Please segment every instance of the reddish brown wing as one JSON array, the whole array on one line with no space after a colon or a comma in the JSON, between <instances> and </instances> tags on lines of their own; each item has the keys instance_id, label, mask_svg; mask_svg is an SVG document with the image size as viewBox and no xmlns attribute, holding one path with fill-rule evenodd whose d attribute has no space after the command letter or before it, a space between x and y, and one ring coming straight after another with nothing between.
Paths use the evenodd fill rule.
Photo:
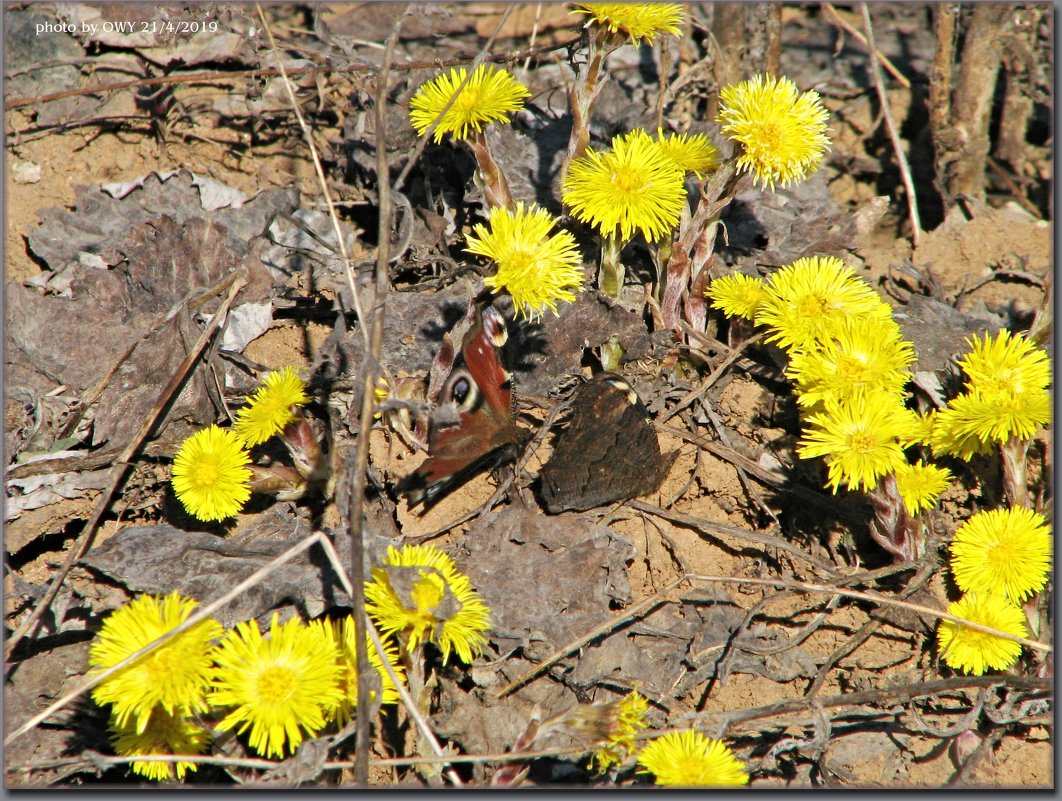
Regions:
<instances>
[{"instance_id":1,"label":"reddish brown wing","mask_svg":"<svg viewBox=\"0 0 1062 801\"><path fill-rule=\"evenodd\" d=\"M428 441L429 458L415 471L399 483L398 491L406 495L411 507L423 502L429 506L483 468L512 457L525 432L513 422L511 375L504 364L504 350L507 334L503 318L493 307L475 308L473 323L464 336L460 353L454 355L452 367L438 389L436 409L429 424Z\"/></svg>"}]
</instances>

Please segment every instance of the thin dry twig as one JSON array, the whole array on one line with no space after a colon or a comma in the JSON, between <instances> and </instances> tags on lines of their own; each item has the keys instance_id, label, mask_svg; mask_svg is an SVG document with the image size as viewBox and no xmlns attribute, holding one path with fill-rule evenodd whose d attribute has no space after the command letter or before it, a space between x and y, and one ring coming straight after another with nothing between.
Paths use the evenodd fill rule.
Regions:
<instances>
[{"instance_id":1,"label":"thin dry twig","mask_svg":"<svg viewBox=\"0 0 1062 801\"><path fill-rule=\"evenodd\" d=\"M735 725L817 709L864 706L870 704L887 703L891 706L919 698L966 690L1004 686L1026 691L1052 692L1052 679L1021 676L964 676L930 681L921 681L905 685L860 691L813 699L797 698L737 711L701 712L683 716L682 723L690 722L717 730L730 731ZM895 716L895 711L887 710L880 713ZM707 721L721 721L711 725ZM759 731L759 725L752 729Z\"/></svg>"},{"instance_id":2,"label":"thin dry twig","mask_svg":"<svg viewBox=\"0 0 1062 801\"><path fill-rule=\"evenodd\" d=\"M891 60L878 49L870 47L865 36L843 19L831 3L824 3L823 8L832 19L830 21L837 25L866 47L889 73L906 89L911 89L911 83L891 61Z\"/></svg>"},{"instance_id":3,"label":"thin dry twig","mask_svg":"<svg viewBox=\"0 0 1062 801\"><path fill-rule=\"evenodd\" d=\"M374 647L388 675L402 700L407 712L414 721L423 737L436 756L435 763L441 762L445 765L448 760L419 707L416 701L410 694L405 684L395 672L388 658L381 638L372 620L365 616L364 621ZM343 587L352 599L355 593L354 585L327 536L321 538L321 544ZM452 769L447 768L447 775L455 786L462 786L461 780ZM359 687L359 694L368 690Z\"/></svg>"},{"instance_id":4,"label":"thin dry twig","mask_svg":"<svg viewBox=\"0 0 1062 801\"><path fill-rule=\"evenodd\" d=\"M621 616L606 622L555 651L553 655L494 694L496 698L503 698L543 672L573 651L608 633L652 609L668 600L666 596L688 578L688 574L675 579L653 595L632 607Z\"/></svg>"},{"instance_id":5,"label":"thin dry twig","mask_svg":"<svg viewBox=\"0 0 1062 801\"><path fill-rule=\"evenodd\" d=\"M228 293L218 309L211 318L191 350L178 366L173 376L160 392L153 407L139 429L118 457L105 488L77 540L69 551L63 564L52 578L49 587L33 610L7 641L5 648L5 660L9 660L16 647L50 606L69 572L91 545L97 528L113 497L131 465L131 460L155 425L174 394L181 386L201 353L226 317L229 308L238 293L246 284L246 274L241 272L231 274L206 292L210 296L228 288Z\"/></svg>"},{"instance_id":6,"label":"thin dry twig","mask_svg":"<svg viewBox=\"0 0 1062 801\"><path fill-rule=\"evenodd\" d=\"M627 502L630 507L642 512L658 516L678 524L692 528L700 533L714 532L734 537L779 550L808 563L823 573L833 578L840 578L837 568L815 558L797 546L773 535L759 533L733 526L729 526L698 517L681 513L636 500Z\"/></svg>"},{"instance_id":7,"label":"thin dry twig","mask_svg":"<svg viewBox=\"0 0 1062 801\"><path fill-rule=\"evenodd\" d=\"M353 582L352 598L356 620L367 626L369 622L364 609L364 547L363 536L364 516L362 512L367 476L368 452L375 400L373 391L378 372L390 282L388 270L390 241L393 212L389 180L389 166L386 153L386 119L387 79L402 23L412 13L413 5L409 3L396 21L386 44L383 64L377 75L375 98L376 152L376 165L378 180L378 236L374 299L370 334L366 340L366 352L362 368L362 391L358 439L350 477L351 484L346 507L341 509L352 539L351 577ZM370 726L368 716L360 715L357 720L357 735L355 757L355 782L361 786L368 786L368 753ZM364 640L359 637L356 641L356 655L360 698L368 696L371 671Z\"/></svg>"},{"instance_id":8,"label":"thin dry twig","mask_svg":"<svg viewBox=\"0 0 1062 801\"><path fill-rule=\"evenodd\" d=\"M313 134L303 116L274 37L260 4L256 2L256 8L261 23L270 43L292 108L308 146L321 191L327 206L338 248L341 255L354 309L360 322L359 328L368 348L368 336L364 323L365 317L354 273L354 267L347 251L346 244L324 172L313 138Z\"/></svg>"},{"instance_id":9,"label":"thin dry twig","mask_svg":"<svg viewBox=\"0 0 1062 801\"><path fill-rule=\"evenodd\" d=\"M1013 634L935 609L882 595L874 592L851 590L835 586L821 585L785 578L771 579L719 576L689 575L690 580L718 583L732 583L747 584L797 590L805 592L837 595L902 609L955 623L972 629L1015 642L1035 650L1046 653L1053 653L1053 646Z\"/></svg>"},{"instance_id":10,"label":"thin dry twig","mask_svg":"<svg viewBox=\"0 0 1062 801\"><path fill-rule=\"evenodd\" d=\"M126 89L172 84L228 83L243 78L264 78L280 76L280 70L275 68L265 68L226 72L222 71L161 76L67 90L34 97L13 97L4 102L4 111L40 105L72 97L109 93ZM556 51L566 50L580 41L578 37L568 41L528 48L515 52L489 54L486 60L498 63L504 63L534 58ZM467 64L468 57L458 56L449 59L428 61L412 61L393 66L395 70L407 71L442 68ZM351 64L334 71L341 75L353 73L372 72L377 69L376 64ZM319 72L322 68L316 65L288 69L288 76Z\"/></svg>"},{"instance_id":11,"label":"thin dry twig","mask_svg":"<svg viewBox=\"0 0 1062 801\"><path fill-rule=\"evenodd\" d=\"M851 590L836 586L819 585L788 578L769 579L735 576L708 576L697 574L684 574L671 582L659 591L626 611L623 615L606 622L555 651L550 657L497 692L495 697L502 698L522 686L573 651L629 622L668 600L666 596L683 582L728 583L768 587L851 598L902 609L949 621L1012 641L1042 652L1053 653L1053 646L1006 632L938 610L871 592Z\"/></svg>"},{"instance_id":12,"label":"thin dry twig","mask_svg":"<svg viewBox=\"0 0 1062 801\"><path fill-rule=\"evenodd\" d=\"M759 332L731 350L721 363L709 374L698 388L688 393L673 407L658 417L657 424L661 424L690 405L705 393L725 372L728 368L742 356L745 349L760 341L766 336L766 332Z\"/></svg>"},{"instance_id":13,"label":"thin dry twig","mask_svg":"<svg viewBox=\"0 0 1062 801\"><path fill-rule=\"evenodd\" d=\"M887 130L904 184L912 231L912 240L915 246L919 245L922 234L920 217L912 174L901 142L898 128L893 117L890 104L886 92L880 66L874 55L877 52L869 7L864 1L861 6L867 38L866 45L870 54L869 67L885 120Z\"/></svg>"}]
</instances>

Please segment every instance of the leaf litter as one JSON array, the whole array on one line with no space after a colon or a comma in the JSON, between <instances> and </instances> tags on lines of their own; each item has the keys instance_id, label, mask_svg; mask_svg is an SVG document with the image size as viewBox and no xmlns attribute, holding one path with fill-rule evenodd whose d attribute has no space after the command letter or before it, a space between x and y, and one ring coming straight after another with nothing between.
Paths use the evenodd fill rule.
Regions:
<instances>
[{"instance_id":1,"label":"leaf litter","mask_svg":"<svg viewBox=\"0 0 1062 801\"><path fill-rule=\"evenodd\" d=\"M346 565L352 549L336 503L252 506L233 530L209 529L180 513L162 468L185 435L218 419L255 385L249 368L272 367L268 345L288 321L320 328L323 346L302 356L314 370L336 462L348 457L356 434L357 378L364 356L361 337L351 327L348 281L329 222L291 185L247 195L234 185L178 168L78 186L71 208L41 206L40 223L24 233L39 272L6 285L5 370L8 468L5 551L18 567L7 583L11 624L40 593L41 571L88 518L106 472L85 463L92 453L107 454L133 436L218 301L204 292L239 267L249 276L230 314L224 343L209 350L168 410L115 508L120 511L75 570L45 625L22 645L6 690L9 720L20 723L78 684L86 669L88 632L127 596L176 590L207 603L317 530L327 531ZM878 690L881 695L838 717L795 709L726 732L758 753L754 763L774 783L806 783L820 769L850 784L932 782L919 760L938 741L931 726L884 736L876 727L894 725L889 690L875 681L883 663L891 680L907 687L934 675L924 622L888 614L837 613L824 599L760 591L738 582L667 593L636 616L626 612L684 574L825 578L783 552L727 536L705 537L689 526L628 508L545 517L531 487L549 444L517 476L509 500L446 532L443 543L494 612L490 655L464 675L441 670L430 724L437 735L467 754L504 753L535 716L550 717L578 703L615 698L636 687L654 699L653 726L677 726L710 712L739 712L800 698L809 679L833 692ZM987 209L980 222L952 220L910 256L903 280L896 280L835 196L825 171L789 192L739 194L728 221L727 266L749 273L812 253L858 256L886 289L908 289L896 317L919 350L919 368L931 383L969 334L1005 324L1008 296L970 289L971 264L943 264L957 242L970 263L1011 259L1035 276L1046 274L1049 236L1028 219L1003 223ZM528 420L540 421L596 347L615 334L626 349L624 370L654 414L697 388L695 380L651 368L668 360L673 343L635 311L585 292L558 317L513 330L514 371ZM426 370L443 335L463 312L467 289L457 280L430 291L409 291L460 259L453 245L479 190L464 183L461 153L430 145L425 160L446 200L435 210L417 207L389 303L381 362L403 374ZM799 546L828 561L867 548L847 539L836 519L816 516L779 491L757 501L731 464L687 443L653 501L714 522L767 531L781 518ZM377 564L387 544L446 525L490 495L491 479L480 475L439 510L414 521L380 488L412 466L397 439L374 430L368 521L366 566ZM312 551L286 563L217 612L224 624L280 612L310 617L351 604L328 562ZM734 446L750 458L793 464L788 434L782 400L754 379L765 367L756 363L723 375L707 397L738 396L720 421ZM103 742L106 719L84 699L9 749L8 767L78 754ZM513 197L555 201L552 131L543 119L500 133L499 150L519 169ZM174 46L155 37L134 44L142 55L191 67L227 60L259 67L269 60L227 33ZM347 187L355 203L374 201L372 96L363 92L341 129L358 168ZM232 118L291 113L280 78L269 78L260 94L225 93L209 106L216 129ZM622 69L607 86L602 104L618 131L644 124L652 89ZM324 41L336 47L343 29L384 39L393 26L394 9L376 4L368 17L323 16ZM926 702L905 707L942 725L964 712L974 685L956 681ZM348 225L358 285L371 305L372 245L362 227ZM498 699L496 692L610 621L615 627L563 654L542 676ZM434 12L413 23L431 37L467 31L462 14ZM387 128L396 169L415 144L396 106ZM541 782L586 782L578 760L558 759L535 776ZM1024 231L985 257L978 248L1007 223ZM407 59L440 57L408 29ZM99 111L99 103L84 96L64 107L86 121ZM41 91L76 87L70 76L43 73ZM696 405L693 416L670 421L692 434L708 415ZM377 51L346 49L352 64L379 63ZM921 592L940 601L943 583L922 573ZM63 13L82 22L100 10L71 4ZM531 77L548 87L557 67L544 63ZM67 781L63 768L50 768L31 781ZM1019 301L1033 307L1039 291L1025 283ZM59 102L45 106L36 123L50 125ZM211 6L212 12L237 17L243 12ZM933 281L945 291L919 295ZM29 25L35 14L11 15Z\"/></svg>"}]
</instances>

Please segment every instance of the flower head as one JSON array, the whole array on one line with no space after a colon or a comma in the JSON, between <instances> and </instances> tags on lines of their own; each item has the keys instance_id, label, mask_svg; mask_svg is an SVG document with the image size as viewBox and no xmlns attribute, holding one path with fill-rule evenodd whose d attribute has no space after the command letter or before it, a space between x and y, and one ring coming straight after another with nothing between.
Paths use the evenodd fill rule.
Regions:
<instances>
[{"instance_id":1,"label":"flower head","mask_svg":"<svg viewBox=\"0 0 1062 801\"><path fill-rule=\"evenodd\" d=\"M109 728L115 753L123 757L142 756L194 755L203 753L210 740L210 734L198 725L181 717L172 715L158 707L151 715L146 727L139 732L131 720L121 725L113 714ZM131 766L133 772L153 781L183 780L186 772L195 772L198 766L195 762L179 761L175 763L156 761L134 761Z\"/></svg>"},{"instance_id":2,"label":"flower head","mask_svg":"<svg viewBox=\"0 0 1062 801\"><path fill-rule=\"evenodd\" d=\"M481 224L474 226L475 235L468 237L468 251L491 258L497 265L497 272L484 280L494 290L504 289L512 296L514 305L521 315L533 319L547 307L556 314L556 300L573 301L576 297L568 288L580 286L583 279L581 257L574 238L570 232L562 230L551 236L549 232L558 221L545 210L533 205L525 210L523 202L517 202L515 212L496 206L490 212L489 228Z\"/></svg>"},{"instance_id":3,"label":"flower head","mask_svg":"<svg viewBox=\"0 0 1062 801\"><path fill-rule=\"evenodd\" d=\"M635 690L621 699L601 704L578 705L564 716L560 727L595 750L590 759L591 765L598 773L604 773L611 765L623 763L634 748L634 736L647 726L645 719L648 708L648 701Z\"/></svg>"},{"instance_id":4,"label":"flower head","mask_svg":"<svg viewBox=\"0 0 1062 801\"><path fill-rule=\"evenodd\" d=\"M657 241L672 231L678 224L686 199L683 173L645 131L635 131L628 135L613 137L613 150L600 152L590 149L585 156L572 161L563 182L563 200L578 219L596 227L604 238L619 235L625 242L640 230L648 241Z\"/></svg>"},{"instance_id":5,"label":"flower head","mask_svg":"<svg viewBox=\"0 0 1062 801\"><path fill-rule=\"evenodd\" d=\"M309 400L305 383L290 366L269 373L264 377L262 385L245 407L237 413L234 424L234 432L250 447L259 444L280 433L296 418L291 407L305 405Z\"/></svg>"},{"instance_id":6,"label":"flower head","mask_svg":"<svg viewBox=\"0 0 1062 801\"><path fill-rule=\"evenodd\" d=\"M1029 509L1018 507L980 512L966 521L956 532L950 546L952 572L959 588L965 592L1003 595L1018 604L1044 587L1051 564L1052 538L1050 529L1045 518Z\"/></svg>"},{"instance_id":7,"label":"flower head","mask_svg":"<svg viewBox=\"0 0 1062 801\"><path fill-rule=\"evenodd\" d=\"M744 765L722 741L711 739L693 729L666 734L652 741L638 755L639 773L653 773L657 785L685 787L706 786L740 786L748 783L749 777Z\"/></svg>"},{"instance_id":8,"label":"flower head","mask_svg":"<svg viewBox=\"0 0 1062 801\"><path fill-rule=\"evenodd\" d=\"M1002 670L1013 664L1020 655L1021 645L1017 642L946 620L941 620L938 630L938 649L945 663L968 674L983 675L987 669ZM1024 613L1019 606L1002 595L968 593L947 608L949 614L1020 637L1028 637Z\"/></svg>"},{"instance_id":9,"label":"flower head","mask_svg":"<svg viewBox=\"0 0 1062 801\"><path fill-rule=\"evenodd\" d=\"M680 169L687 173L693 172L700 179L704 173L713 172L719 165L720 155L718 150L705 134L680 134L670 133L666 135L659 129L655 141L663 153Z\"/></svg>"},{"instance_id":10,"label":"flower head","mask_svg":"<svg viewBox=\"0 0 1062 801\"><path fill-rule=\"evenodd\" d=\"M935 453L953 454L968 461L974 454L990 452L994 443L1006 443L1012 438L1031 439L1039 427L1051 421L1052 405L1051 395L1043 390L1019 395L1002 393L994 396L985 396L979 393L960 395L950 401L947 407L937 411L933 418L932 445Z\"/></svg>"},{"instance_id":11,"label":"flower head","mask_svg":"<svg viewBox=\"0 0 1062 801\"><path fill-rule=\"evenodd\" d=\"M468 139L471 132L479 132L485 124L498 121L508 123L509 115L522 109L526 98L530 97L530 91L506 70L481 64L473 72L471 77L447 112L442 116L434 131L433 139L438 144L448 132L457 140ZM468 75L466 68L452 68L448 74L443 74L422 85L410 102L410 120L419 135L423 135L438 118Z\"/></svg>"},{"instance_id":12,"label":"flower head","mask_svg":"<svg viewBox=\"0 0 1062 801\"><path fill-rule=\"evenodd\" d=\"M777 79L761 75L733 86L724 87L720 93L720 109L717 120L722 125L721 132L744 147L737 164L740 170L753 173L760 183L773 189L776 181L783 187L802 180L817 170L830 144L827 134L828 113L816 92L810 91L800 94L794 82L784 76Z\"/></svg>"},{"instance_id":13,"label":"flower head","mask_svg":"<svg viewBox=\"0 0 1062 801\"><path fill-rule=\"evenodd\" d=\"M827 401L824 412L810 414L798 451L802 458L824 457L828 468L828 484L835 493L843 481L848 486L867 490L875 488L880 478L906 463L901 444L912 426L913 413L903 407L895 397L879 392L868 394L859 394L846 402Z\"/></svg>"},{"instance_id":14,"label":"flower head","mask_svg":"<svg viewBox=\"0 0 1062 801\"><path fill-rule=\"evenodd\" d=\"M967 340L972 350L957 362L968 377L967 388L971 393L993 398L1001 396L1023 396L1046 391L1051 382L1051 365L1046 353L1020 334L1012 334L1006 330L1000 330L994 338L985 333L983 342L975 336Z\"/></svg>"},{"instance_id":15,"label":"flower head","mask_svg":"<svg viewBox=\"0 0 1062 801\"><path fill-rule=\"evenodd\" d=\"M942 493L947 489L952 477L949 470L919 460L915 465L906 464L896 466L895 475L898 490L909 512L914 515L934 505Z\"/></svg>"},{"instance_id":16,"label":"flower head","mask_svg":"<svg viewBox=\"0 0 1062 801\"><path fill-rule=\"evenodd\" d=\"M222 626L208 617L104 680L92 692L94 700L100 705L111 704L116 725L124 729L130 726L136 734L142 734L156 708L177 716L207 710L204 696L211 677L210 652L212 641L222 634ZM144 594L116 611L107 618L90 649L89 662L94 674L108 669L182 623L192 614L197 602L174 592L161 598Z\"/></svg>"},{"instance_id":17,"label":"flower head","mask_svg":"<svg viewBox=\"0 0 1062 801\"><path fill-rule=\"evenodd\" d=\"M772 330L768 340L787 350L815 348L825 340L833 337L839 322L850 316L891 318L891 308L881 300L874 290L839 259L832 257L803 257L772 274L768 280L767 298L761 303L755 315L755 322Z\"/></svg>"},{"instance_id":18,"label":"flower head","mask_svg":"<svg viewBox=\"0 0 1062 801\"><path fill-rule=\"evenodd\" d=\"M681 4L657 3L581 3L571 12L591 15L592 22L614 33L622 32L629 35L633 44L640 38L651 44L657 34L662 32L680 36L683 13Z\"/></svg>"},{"instance_id":19,"label":"flower head","mask_svg":"<svg viewBox=\"0 0 1062 801\"><path fill-rule=\"evenodd\" d=\"M767 285L762 279L740 273L732 273L712 281L706 292L706 296L712 301L712 305L720 309L728 316L736 316L752 320L767 296Z\"/></svg>"},{"instance_id":20,"label":"flower head","mask_svg":"<svg viewBox=\"0 0 1062 801\"><path fill-rule=\"evenodd\" d=\"M911 376L909 367L916 359L913 344L903 339L898 325L891 318L881 315L853 315L837 320L828 337L816 347L791 352L786 375L794 380L798 403L804 407L819 406L828 399L843 401L860 392L880 391L902 398L905 386Z\"/></svg>"},{"instance_id":21,"label":"flower head","mask_svg":"<svg viewBox=\"0 0 1062 801\"><path fill-rule=\"evenodd\" d=\"M213 654L216 664L212 694L207 698L213 707L235 707L216 727L223 732L238 726L239 735L250 728L249 745L258 753L268 757L282 757L287 744L293 754L302 741L304 730L311 738L326 725L327 713L343 702L336 646L320 627L310 628L294 617L281 625L275 612L271 621L269 639L264 639L255 620L240 623L224 637Z\"/></svg>"},{"instance_id":22,"label":"flower head","mask_svg":"<svg viewBox=\"0 0 1062 801\"><path fill-rule=\"evenodd\" d=\"M342 700L334 712L337 722L342 726L349 721L358 705L358 682L356 648L357 631L354 617L349 615L339 620L316 620L311 622L311 628L320 628L336 650L342 696ZM370 638L365 635L369 663L379 676L381 687L379 702L383 705L398 703L399 694ZM400 663L397 649L388 638L383 643L388 662L399 678L403 678L403 669Z\"/></svg>"},{"instance_id":23,"label":"flower head","mask_svg":"<svg viewBox=\"0 0 1062 801\"><path fill-rule=\"evenodd\" d=\"M204 521L218 521L237 514L250 496L251 471L248 467L250 456L240 439L230 430L212 425L195 433L185 440L175 457L171 472L173 489L187 512Z\"/></svg>"},{"instance_id":24,"label":"flower head","mask_svg":"<svg viewBox=\"0 0 1062 801\"><path fill-rule=\"evenodd\" d=\"M464 663L469 663L482 652L487 640L483 633L490 629L490 611L467 577L458 571L452 558L433 546L406 546L400 551L390 546L383 565L372 570L372 580L365 585L366 609L383 632L404 635L408 652L413 652L422 641L431 641L440 648L445 664L452 649Z\"/></svg>"}]
</instances>

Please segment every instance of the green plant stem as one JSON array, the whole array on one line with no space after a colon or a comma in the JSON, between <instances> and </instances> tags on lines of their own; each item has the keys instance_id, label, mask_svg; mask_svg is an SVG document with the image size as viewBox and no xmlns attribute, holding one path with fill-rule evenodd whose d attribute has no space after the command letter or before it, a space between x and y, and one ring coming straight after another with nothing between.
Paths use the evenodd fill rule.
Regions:
<instances>
[{"instance_id":1,"label":"green plant stem","mask_svg":"<svg viewBox=\"0 0 1062 801\"><path fill-rule=\"evenodd\" d=\"M624 282L625 270L620 258L623 245L623 241L618 231L612 234L603 236L601 243L601 259L598 277L598 286L603 293L613 298L618 298Z\"/></svg>"}]
</instances>

